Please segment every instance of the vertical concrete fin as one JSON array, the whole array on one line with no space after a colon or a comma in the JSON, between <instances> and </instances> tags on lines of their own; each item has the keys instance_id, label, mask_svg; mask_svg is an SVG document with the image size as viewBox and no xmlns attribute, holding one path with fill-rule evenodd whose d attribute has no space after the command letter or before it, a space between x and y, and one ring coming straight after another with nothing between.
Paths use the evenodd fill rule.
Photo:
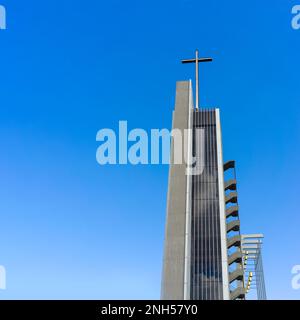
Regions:
<instances>
[{"instance_id":1,"label":"vertical concrete fin","mask_svg":"<svg viewBox=\"0 0 300 320\"><path fill-rule=\"evenodd\" d=\"M216 109L216 124L217 142L218 164L219 201L220 211L220 222L221 244L222 268L223 292L223 300L230 300L229 289L229 283L228 266L227 243L226 220L225 202L224 181L223 153L222 148L222 140L221 129L220 114L219 109Z\"/></svg>"},{"instance_id":2,"label":"vertical concrete fin","mask_svg":"<svg viewBox=\"0 0 300 320\"><path fill-rule=\"evenodd\" d=\"M162 284L161 293L161 299L168 300L184 300L184 284L186 275L185 270L186 248L185 244L187 221L186 219L187 205L186 201L187 197L187 178L185 160L180 164L174 164L174 144L172 138L171 149L171 162L169 172L169 185L167 203L167 211L165 235L165 242L163 264ZM172 128L181 130L183 140L184 134L184 130L189 127L189 109L191 106L191 85L189 81L181 81L176 83L176 93L175 110L173 113L173 123Z\"/></svg>"}]
</instances>

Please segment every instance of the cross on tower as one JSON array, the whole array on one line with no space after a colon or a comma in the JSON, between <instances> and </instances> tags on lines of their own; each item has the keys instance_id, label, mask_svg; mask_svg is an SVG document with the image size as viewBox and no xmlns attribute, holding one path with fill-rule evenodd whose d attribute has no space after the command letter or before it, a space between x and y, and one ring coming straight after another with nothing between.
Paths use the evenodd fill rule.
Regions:
<instances>
[{"instance_id":1,"label":"cross on tower","mask_svg":"<svg viewBox=\"0 0 300 320\"><path fill-rule=\"evenodd\" d=\"M195 63L196 69L196 108L198 111L200 102L199 99L199 63L204 62L210 62L214 59L210 58L200 58L198 57L199 53L197 49L196 51L196 55L195 59L182 60L182 63Z\"/></svg>"}]
</instances>

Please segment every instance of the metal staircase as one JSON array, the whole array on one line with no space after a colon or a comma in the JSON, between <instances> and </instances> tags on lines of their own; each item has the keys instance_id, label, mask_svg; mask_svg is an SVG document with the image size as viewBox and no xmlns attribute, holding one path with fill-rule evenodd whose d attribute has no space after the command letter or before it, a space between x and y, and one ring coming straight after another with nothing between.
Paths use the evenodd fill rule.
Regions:
<instances>
[{"instance_id":1,"label":"metal staircase","mask_svg":"<svg viewBox=\"0 0 300 320\"><path fill-rule=\"evenodd\" d=\"M237 185L235 167L235 161L229 161L224 164L224 173L228 170L233 169L233 178L232 178L225 182L224 190L225 194L226 213L227 225L227 230L228 238L227 236L228 259L229 270L230 298L232 300L245 299L244 277L243 260L243 256L241 246L240 224L239 215Z\"/></svg>"}]
</instances>

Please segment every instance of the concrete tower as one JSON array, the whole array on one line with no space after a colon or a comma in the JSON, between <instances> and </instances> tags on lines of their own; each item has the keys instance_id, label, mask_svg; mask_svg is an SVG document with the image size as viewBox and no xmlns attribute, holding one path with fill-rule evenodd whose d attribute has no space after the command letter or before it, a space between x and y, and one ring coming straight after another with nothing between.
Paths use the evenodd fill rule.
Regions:
<instances>
[{"instance_id":1,"label":"concrete tower","mask_svg":"<svg viewBox=\"0 0 300 320\"><path fill-rule=\"evenodd\" d=\"M247 240L247 249L245 237L241 236L235 166L235 161L223 162L221 125L219 109L215 108L207 109L199 107L199 80L198 63L212 61L212 58L199 58L196 50L196 58L182 61L184 63L196 63L196 107L194 108L191 81L177 81L176 90L175 109L173 113L173 129L181 132L184 148L178 148L182 154L182 162L175 161L178 140L172 139L171 148L171 160L169 172L169 183L167 205L167 212L161 298L169 300L224 300L245 299L245 295L252 287L253 273L259 286L258 297L265 298L265 289L262 271L261 246L255 251L250 252L249 242L258 240ZM251 271L247 265L250 260L254 262L255 272ZM233 172L233 176L224 182L224 171L227 175Z\"/></svg>"}]
</instances>

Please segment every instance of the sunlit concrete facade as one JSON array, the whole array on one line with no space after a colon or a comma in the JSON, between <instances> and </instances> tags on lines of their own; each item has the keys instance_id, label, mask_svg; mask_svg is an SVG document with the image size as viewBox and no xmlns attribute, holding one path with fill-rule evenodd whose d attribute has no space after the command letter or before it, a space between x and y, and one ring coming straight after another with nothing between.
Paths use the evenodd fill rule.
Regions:
<instances>
[{"instance_id":1,"label":"sunlit concrete facade","mask_svg":"<svg viewBox=\"0 0 300 320\"><path fill-rule=\"evenodd\" d=\"M173 114L173 128L182 130L192 128L194 133L189 136L186 142L190 147L186 148L190 156L194 156L197 152L202 158L197 160L192 169L185 164L174 164L171 159L169 178L168 200L162 285L161 299L221 300L230 298L228 276L228 265L226 231L225 195L224 182L220 117L218 109L203 109L197 110L193 108L192 97L192 88L190 82L177 82L175 110ZM197 129L201 130L202 134L196 134Z\"/></svg>"}]
</instances>

